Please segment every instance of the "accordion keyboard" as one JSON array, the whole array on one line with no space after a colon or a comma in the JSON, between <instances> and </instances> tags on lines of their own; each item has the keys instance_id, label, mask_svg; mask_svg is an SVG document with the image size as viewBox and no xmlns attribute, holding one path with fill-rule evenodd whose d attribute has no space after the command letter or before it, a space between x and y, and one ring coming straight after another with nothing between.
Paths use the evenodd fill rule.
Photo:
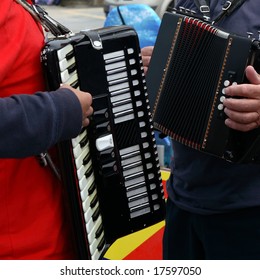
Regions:
<instances>
[{"instance_id":1,"label":"accordion keyboard","mask_svg":"<svg viewBox=\"0 0 260 280\"><path fill-rule=\"evenodd\" d=\"M80 192L81 202L83 211L87 237L89 245L89 252L92 259L99 259L105 248L104 232L97 193L97 191L89 147L89 142L86 129L83 129L79 136L71 140L73 155L75 161L76 171ZM75 88L79 89L78 80L78 75L75 66L75 58L73 54L73 48L70 44L57 51L57 55L59 60L61 83L68 84Z\"/></svg>"}]
</instances>

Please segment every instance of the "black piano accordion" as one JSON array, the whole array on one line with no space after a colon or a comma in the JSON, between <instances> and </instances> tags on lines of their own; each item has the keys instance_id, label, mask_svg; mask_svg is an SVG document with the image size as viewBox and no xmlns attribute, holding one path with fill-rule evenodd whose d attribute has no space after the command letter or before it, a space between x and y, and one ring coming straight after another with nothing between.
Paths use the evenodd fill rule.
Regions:
<instances>
[{"instance_id":1,"label":"black piano accordion","mask_svg":"<svg viewBox=\"0 0 260 280\"><path fill-rule=\"evenodd\" d=\"M223 103L225 97L224 88L233 83L241 83L246 80L243 72L248 64L253 65L259 73L260 67L260 52L259 41L251 38L239 36L221 30L213 25L191 15L174 12L166 12L163 17L146 79L148 88L149 98L151 103L153 119L155 128L176 141L195 149L226 160L232 162L258 162L260 158L260 148L259 129L244 133L229 129L224 123L225 117Z\"/></svg>"},{"instance_id":2,"label":"black piano accordion","mask_svg":"<svg viewBox=\"0 0 260 280\"><path fill-rule=\"evenodd\" d=\"M72 209L72 218L74 225L78 250L81 259L101 259L106 250L116 239L147 227L163 220L165 212L165 203L159 165L145 80L143 71L138 38L135 30L127 26L102 28L94 30L83 31L73 35L60 37L49 40L43 49L41 58L49 89L57 89L61 83L69 84L84 91L90 92L93 97L93 105L94 113L87 129L83 129L80 135L74 139L57 144L60 151L62 177L68 191Z\"/></svg>"}]
</instances>

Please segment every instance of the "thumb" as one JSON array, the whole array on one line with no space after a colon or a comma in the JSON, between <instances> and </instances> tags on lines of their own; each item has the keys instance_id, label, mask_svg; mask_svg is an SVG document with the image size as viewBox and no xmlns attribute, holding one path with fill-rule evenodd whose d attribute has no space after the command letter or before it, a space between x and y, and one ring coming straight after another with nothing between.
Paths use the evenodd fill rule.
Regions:
<instances>
[{"instance_id":1,"label":"thumb","mask_svg":"<svg viewBox=\"0 0 260 280\"><path fill-rule=\"evenodd\" d=\"M253 84L260 84L260 76L256 71L253 66L248 66L246 69L246 76L250 83Z\"/></svg>"}]
</instances>

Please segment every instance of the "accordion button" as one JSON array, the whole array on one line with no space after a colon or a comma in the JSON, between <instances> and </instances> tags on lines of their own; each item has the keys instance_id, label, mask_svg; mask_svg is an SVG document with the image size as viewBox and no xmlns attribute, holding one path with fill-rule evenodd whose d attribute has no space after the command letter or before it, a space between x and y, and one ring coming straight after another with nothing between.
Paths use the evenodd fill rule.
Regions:
<instances>
[{"instance_id":1,"label":"accordion button","mask_svg":"<svg viewBox=\"0 0 260 280\"><path fill-rule=\"evenodd\" d=\"M218 110L223 110L224 108L223 104L219 104L218 106Z\"/></svg>"},{"instance_id":2,"label":"accordion button","mask_svg":"<svg viewBox=\"0 0 260 280\"><path fill-rule=\"evenodd\" d=\"M114 147L114 144L112 134L108 134L110 135L107 135L103 137L98 138L96 141L96 147L98 151L103 151L110 148Z\"/></svg>"},{"instance_id":3,"label":"accordion button","mask_svg":"<svg viewBox=\"0 0 260 280\"><path fill-rule=\"evenodd\" d=\"M230 81L229 80L225 80L224 82L224 86L227 87L230 85Z\"/></svg>"}]
</instances>

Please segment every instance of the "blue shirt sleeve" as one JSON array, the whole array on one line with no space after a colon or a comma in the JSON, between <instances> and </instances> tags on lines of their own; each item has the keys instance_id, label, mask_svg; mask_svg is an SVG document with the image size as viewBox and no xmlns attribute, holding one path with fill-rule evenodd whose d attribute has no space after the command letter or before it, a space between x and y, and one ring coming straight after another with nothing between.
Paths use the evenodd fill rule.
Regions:
<instances>
[{"instance_id":1,"label":"blue shirt sleeve","mask_svg":"<svg viewBox=\"0 0 260 280\"><path fill-rule=\"evenodd\" d=\"M82 120L82 110L77 96L71 91L65 88L61 88L54 92L38 92L34 95L20 94L0 99L0 129L1 133L0 142L0 158L19 158L36 155L47 150L59 141L69 139L77 136L81 130Z\"/></svg>"}]
</instances>

